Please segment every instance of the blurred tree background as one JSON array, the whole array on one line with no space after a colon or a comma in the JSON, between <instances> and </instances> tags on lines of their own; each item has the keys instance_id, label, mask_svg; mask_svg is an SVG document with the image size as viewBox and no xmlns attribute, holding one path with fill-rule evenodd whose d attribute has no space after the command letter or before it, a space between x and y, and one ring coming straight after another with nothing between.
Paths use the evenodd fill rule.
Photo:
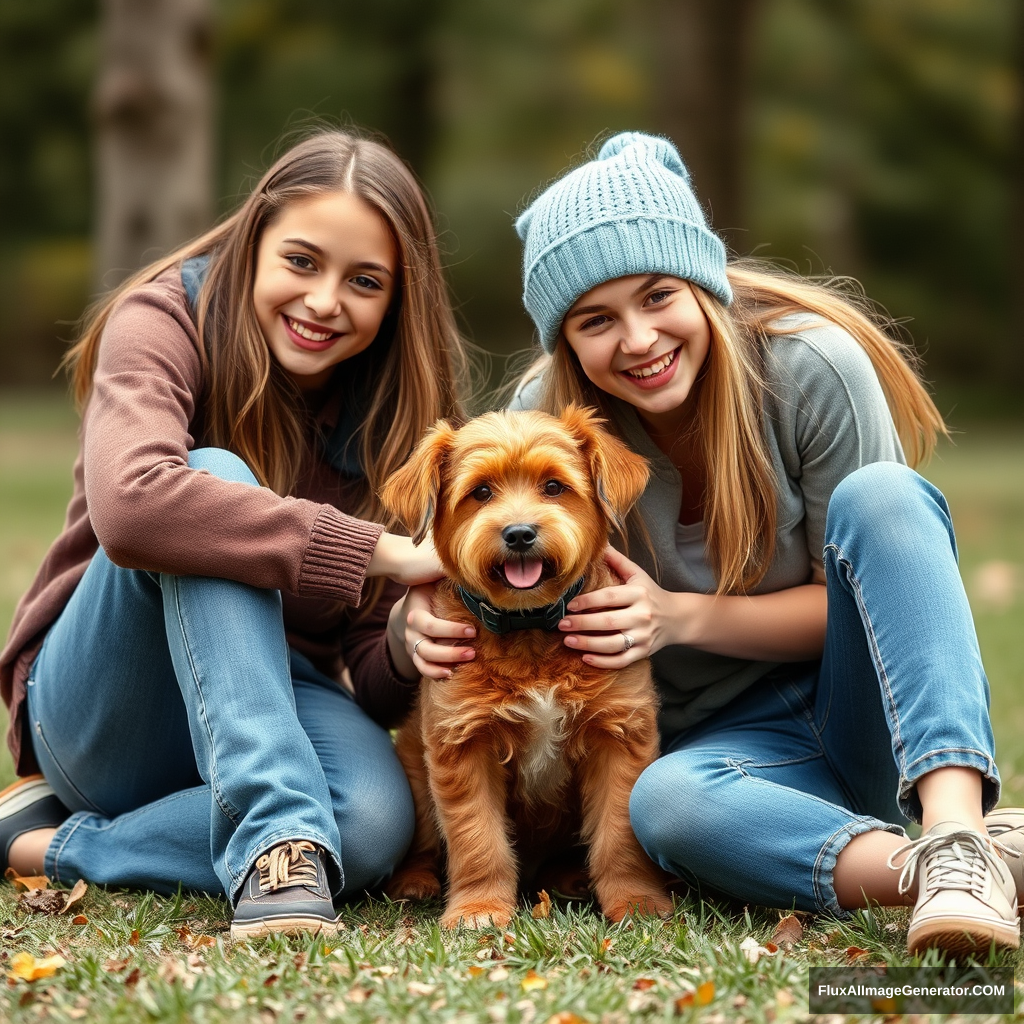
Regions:
<instances>
[{"instance_id":1,"label":"blurred tree background","mask_svg":"<svg viewBox=\"0 0 1024 1024\"><path fill-rule=\"evenodd\" d=\"M1024 383L1024 264L1014 244L1024 223L1024 133L1020 99L1024 30L1021 0L518 0L375 0L214 0L209 56L214 76L214 194L220 213L231 209L278 151L282 134L318 117L384 133L424 180L438 208L452 284L466 331L482 348L502 355L528 346L532 330L519 305L519 248L510 224L529 196L611 131L635 127L670 134L688 161L715 223L736 251L780 259L804 272L851 274L893 315L907 320L946 410L969 393L1013 411ZM0 0L0 387L46 386L93 288L95 219L95 136L103 116L99 0Z\"/></svg>"}]
</instances>

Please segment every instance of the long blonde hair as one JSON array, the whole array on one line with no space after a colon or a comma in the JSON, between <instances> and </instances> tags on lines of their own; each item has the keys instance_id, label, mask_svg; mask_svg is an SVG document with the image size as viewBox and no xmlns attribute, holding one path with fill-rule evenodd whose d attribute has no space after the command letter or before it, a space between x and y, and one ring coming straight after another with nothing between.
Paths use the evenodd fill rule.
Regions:
<instances>
[{"instance_id":1,"label":"long blonde hair","mask_svg":"<svg viewBox=\"0 0 1024 1024\"><path fill-rule=\"evenodd\" d=\"M385 145L347 130L319 130L290 149L268 170L241 208L207 233L136 273L87 312L80 338L65 357L77 403L82 409L90 395L102 333L111 313L126 294L196 255L210 255L209 267L197 301L197 323L207 375L203 400L204 442L229 449L244 459L261 483L282 495L290 494L301 475L309 447L310 425L295 384L272 357L258 324L252 300L258 244L265 227L290 203L333 192L356 195L376 210L389 227L398 250L400 271L395 300L375 341L366 352L368 400L360 434L359 460L368 482L356 515L392 524L377 496L385 479L404 462L425 430L439 417L461 417L459 390L467 369L466 351L454 320L444 280L432 217L419 185L405 164Z\"/></svg>"},{"instance_id":2,"label":"long blonde hair","mask_svg":"<svg viewBox=\"0 0 1024 1024\"><path fill-rule=\"evenodd\" d=\"M790 314L803 313L846 330L864 349L873 363L910 465L918 465L932 453L940 434L947 433L942 417L920 379L917 353L895 333L892 321L876 310L848 278L815 282L758 261L737 259L726 268L735 301L728 307L695 284L692 288L710 327L710 351L696 383L694 440L708 473L704 512L706 546L719 593L747 593L765 577L774 555L779 485L765 439L763 410L768 386L763 368L771 338L793 331L779 320ZM553 414L572 401L600 408L614 431L618 429L610 397L586 377L575 353L560 334L553 354L540 357L526 372L524 381L542 375L539 406ZM639 508L634 507L628 523L630 531L650 546Z\"/></svg>"}]
</instances>

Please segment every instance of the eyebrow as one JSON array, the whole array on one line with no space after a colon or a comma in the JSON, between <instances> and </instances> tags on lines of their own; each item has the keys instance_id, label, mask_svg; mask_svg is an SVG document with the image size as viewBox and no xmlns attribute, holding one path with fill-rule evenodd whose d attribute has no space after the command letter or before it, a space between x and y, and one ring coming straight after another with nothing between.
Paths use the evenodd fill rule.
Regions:
<instances>
[{"instance_id":1,"label":"eyebrow","mask_svg":"<svg viewBox=\"0 0 1024 1024\"><path fill-rule=\"evenodd\" d=\"M322 257L326 255L325 250L321 247L307 240L296 237L294 238L286 238L282 240L282 244L294 244L299 245ZM370 261L363 261L354 265L358 268L374 270L389 277L393 277L392 273L386 266Z\"/></svg>"},{"instance_id":2,"label":"eyebrow","mask_svg":"<svg viewBox=\"0 0 1024 1024\"><path fill-rule=\"evenodd\" d=\"M632 296L633 298L649 288L654 284L669 275L662 273L658 273L649 276L633 291ZM607 306L603 304L572 308L566 316L571 317L586 315L604 310Z\"/></svg>"}]
</instances>

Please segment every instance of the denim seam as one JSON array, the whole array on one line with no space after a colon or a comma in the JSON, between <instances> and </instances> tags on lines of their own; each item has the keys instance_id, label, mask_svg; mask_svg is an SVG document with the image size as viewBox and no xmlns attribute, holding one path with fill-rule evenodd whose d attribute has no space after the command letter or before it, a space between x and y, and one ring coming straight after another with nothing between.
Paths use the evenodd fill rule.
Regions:
<instances>
[{"instance_id":1,"label":"denim seam","mask_svg":"<svg viewBox=\"0 0 1024 1024\"><path fill-rule=\"evenodd\" d=\"M898 710L878 644L874 627L864 601L859 580L855 573L851 562L847 560L838 546L833 543L826 545L826 550L832 550L841 564L846 568L846 576L854 592L854 597L861 615L875 668L889 707L889 719L892 725L892 737L896 755L898 769L902 777L906 772L906 753L903 741Z\"/></svg>"},{"instance_id":2,"label":"denim seam","mask_svg":"<svg viewBox=\"0 0 1024 1024\"><path fill-rule=\"evenodd\" d=\"M824 913L828 913L839 918L847 918L851 916L851 911L841 907L836 896L833 883L829 883L828 887L831 891L831 897L826 894L822 878L824 872L823 861L830 855L837 859L839 854L854 837L869 831L878 830L900 835L906 835L901 827L870 816L855 816L854 820L848 822L830 835L819 851L812 872L812 885L815 901ZM847 838L835 848L843 836Z\"/></svg>"},{"instance_id":3,"label":"denim seam","mask_svg":"<svg viewBox=\"0 0 1024 1024\"><path fill-rule=\"evenodd\" d=\"M87 813L83 813L81 816L68 831L50 857L52 862L53 880L57 882L61 882L59 866L59 859L65 847L75 833L84 823ZM46 858L44 855L44 862Z\"/></svg>"},{"instance_id":4,"label":"denim seam","mask_svg":"<svg viewBox=\"0 0 1024 1024\"><path fill-rule=\"evenodd\" d=\"M199 701L201 719L208 736L210 752L210 763L209 767L211 792L219 807L232 823L237 826L242 816L222 795L217 768L217 754L212 729L210 725L206 709L206 704L181 611L178 589L175 576L172 588L175 614L189 666L190 672Z\"/></svg>"},{"instance_id":5,"label":"denim seam","mask_svg":"<svg viewBox=\"0 0 1024 1024\"><path fill-rule=\"evenodd\" d=\"M755 768L770 768L783 767L800 764L818 759L823 755L819 752L793 758L768 762L755 761L751 758L725 758L726 766L739 770L746 777L750 777L746 771L746 767Z\"/></svg>"},{"instance_id":6,"label":"denim seam","mask_svg":"<svg viewBox=\"0 0 1024 1024\"><path fill-rule=\"evenodd\" d=\"M916 782L931 769L920 770L921 766L933 760L940 760L938 767L968 767L979 771L983 777L995 787L995 793L989 796L986 802L991 805L983 807L983 813L988 813L997 803L1001 786L996 763L989 753L973 748L940 748L929 752L916 759L901 775L897 798L900 805L909 809L910 797ZM958 755L955 763L944 760L944 755Z\"/></svg>"}]
</instances>

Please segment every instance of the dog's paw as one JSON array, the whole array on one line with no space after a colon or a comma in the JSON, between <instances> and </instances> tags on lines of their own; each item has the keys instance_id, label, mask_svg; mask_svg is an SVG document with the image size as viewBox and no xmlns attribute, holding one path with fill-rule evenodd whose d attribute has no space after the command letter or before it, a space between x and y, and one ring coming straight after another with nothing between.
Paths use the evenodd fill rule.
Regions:
<instances>
[{"instance_id":1,"label":"dog's paw","mask_svg":"<svg viewBox=\"0 0 1024 1024\"><path fill-rule=\"evenodd\" d=\"M516 908L497 903L472 903L461 906L452 906L447 908L440 921L442 927L453 930L461 926L472 929L480 929L492 927L502 928L508 925Z\"/></svg>"},{"instance_id":2,"label":"dog's paw","mask_svg":"<svg viewBox=\"0 0 1024 1024\"><path fill-rule=\"evenodd\" d=\"M399 870L385 887L385 893L392 900L404 899L415 900L425 900L439 897L442 892L442 885L435 871L425 868L417 868L408 870Z\"/></svg>"},{"instance_id":3,"label":"dog's paw","mask_svg":"<svg viewBox=\"0 0 1024 1024\"><path fill-rule=\"evenodd\" d=\"M627 894L609 901L606 906L602 901L602 911L612 922L618 922L631 915L649 916L664 919L670 918L674 911L673 901L669 895L660 890L655 892Z\"/></svg>"}]
</instances>

